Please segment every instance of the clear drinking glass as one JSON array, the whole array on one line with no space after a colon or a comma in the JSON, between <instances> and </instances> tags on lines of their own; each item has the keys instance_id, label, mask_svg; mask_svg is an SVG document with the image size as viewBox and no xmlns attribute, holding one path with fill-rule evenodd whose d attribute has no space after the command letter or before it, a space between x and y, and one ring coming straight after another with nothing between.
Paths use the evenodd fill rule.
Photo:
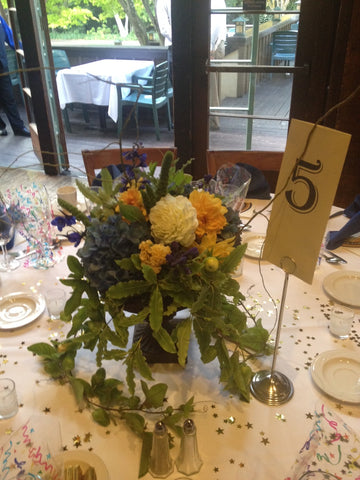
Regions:
<instances>
[{"instance_id":1,"label":"clear drinking glass","mask_svg":"<svg viewBox=\"0 0 360 480\"><path fill-rule=\"evenodd\" d=\"M0 207L0 244L3 254L3 258L0 262L0 271L10 271L14 270L19 267L20 263L15 259L11 259L8 254L6 246L12 238L14 234L14 224L10 216L4 207Z\"/></svg>"}]
</instances>

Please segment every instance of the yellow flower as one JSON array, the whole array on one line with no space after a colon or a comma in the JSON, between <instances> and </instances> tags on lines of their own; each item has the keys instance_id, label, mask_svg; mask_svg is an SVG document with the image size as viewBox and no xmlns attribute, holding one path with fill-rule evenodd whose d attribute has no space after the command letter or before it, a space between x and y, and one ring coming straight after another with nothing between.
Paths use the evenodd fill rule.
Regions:
<instances>
[{"instance_id":1,"label":"yellow flower","mask_svg":"<svg viewBox=\"0 0 360 480\"><path fill-rule=\"evenodd\" d=\"M140 209L145 216L146 214L146 210L144 206L142 196L140 192L137 188L133 187L130 187L129 189L125 191L120 194L119 199L122 202L127 205L130 205L138 207Z\"/></svg>"},{"instance_id":2,"label":"yellow flower","mask_svg":"<svg viewBox=\"0 0 360 480\"><path fill-rule=\"evenodd\" d=\"M205 191L199 190L195 190L190 193L189 199L193 206L196 208L199 225L196 231L196 235L200 237L206 234L220 233L227 223L225 216L227 212L227 208L222 205L220 198L215 197L215 195Z\"/></svg>"},{"instance_id":3,"label":"yellow flower","mask_svg":"<svg viewBox=\"0 0 360 480\"><path fill-rule=\"evenodd\" d=\"M147 240L142 242L139 246L140 250L140 259L142 263L148 265L153 269L156 274L160 273L162 265L166 263L166 256L171 253L171 248L162 244L153 244L152 240Z\"/></svg>"},{"instance_id":4,"label":"yellow flower","mask_svg":"<svg viewBox=\"0 0 360 480\"><path fill-rule=\"evenodd\" d=\"M201 253L207 250L211 253L212 256L220 258L224 258L230 254L234 247L235 237L229 238L216 243L216 234L212 233L213 234L208 234L203 236L200 243L198 247L199 252Z\"/></svg>"},{"instance_id":5,"label":"yellow flower","mask_svg":"<svg viewBox=\"0 0 360 480\"><path fill-rule=\"evenodd\" d=\"M176 241L185 247L189 247L195 240L195 232L198 225L197 214L196 210L188 199L181 195L174 197L168 194L160 199L150 211L149 218L151 225L151 231L155 240L166 245Z\"/></svg>"}]
</instances>

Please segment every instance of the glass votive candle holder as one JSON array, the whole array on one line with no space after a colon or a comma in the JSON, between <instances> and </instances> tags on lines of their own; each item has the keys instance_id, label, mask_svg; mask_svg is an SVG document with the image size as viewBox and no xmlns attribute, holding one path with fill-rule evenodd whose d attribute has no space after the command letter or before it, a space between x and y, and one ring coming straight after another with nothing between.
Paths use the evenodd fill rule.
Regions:
<instances>
[{"instance_id":1,"label":"glass votive candle holder","mask_svg":"<svg viewBox=\"0 0 360 480\"><path fill-rule=\"evenodd\" d=\"M330 316L330 332L336 337L342 339L348 338L350 333L353 322L354 316L354 311L349 308L345 306L339 305L334 305L331 311Z\"/></svg>"},{"instance_id":2,"label":"glass votive candle holder","mask_svg":"<svg viewBox=\"0 0 360 480\"><path fill-rule=\"evenodd\" d=\"M49 288L45 293L45 299L47 310L51 320L55 320L60 318L60 315L63 310L65 306L66 300L66 293L64 289L58 288Z\"/></svg>"},{"instance_id":3,"label":"glass votive candle holder","mask_svg":"<svg viewBox=\"0 0 360 480\"><path fill-rule=\"evenodd\" d=\"M17 413L18 409L18 404L15 383L12 379L6 378L2 378L0 381L0 420L9 418L13 416Z\"/></svg>"}]
</instances>

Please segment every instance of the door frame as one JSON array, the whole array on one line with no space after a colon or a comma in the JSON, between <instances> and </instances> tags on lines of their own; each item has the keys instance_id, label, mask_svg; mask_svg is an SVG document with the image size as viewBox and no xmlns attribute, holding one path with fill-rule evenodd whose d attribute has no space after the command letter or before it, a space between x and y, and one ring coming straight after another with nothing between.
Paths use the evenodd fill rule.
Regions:
<instances>
[{"instance_id":1,"label":"door frame","mask_svg":"<svg viewBox=\"0 0 360 480\"><path fill-rule=\"evenodd\" d=\"M175 142L182 164L190 158L195 158L190 171L195 178L200 178L207 172L206 153L209 147L208 88L207 64L209 56L210 18L210 0L172 0L173 55L174 87L174 108ZM302 0L299 21L299 35L295 67L310 65L308 71L294 72L294 78L289 121L293 118L314 122L339 100L343 64L346 52L348 33L353 1L331 0ZM327 119L327 123L330 127L336 120ZM244 151L242 161L246 163L246 151ZM321 29L318 23L318 18L322 18Z\"/></svg>"}]
</instances>

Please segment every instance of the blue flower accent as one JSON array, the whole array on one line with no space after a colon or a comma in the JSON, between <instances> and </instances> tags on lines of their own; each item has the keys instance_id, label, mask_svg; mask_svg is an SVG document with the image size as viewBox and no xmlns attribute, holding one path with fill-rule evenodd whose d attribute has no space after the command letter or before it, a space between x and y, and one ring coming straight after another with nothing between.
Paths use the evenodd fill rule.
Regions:
<instances>
[{"instance_id":1,"label":"blue flower accent","mask_svg":"<svg viewBox=\"0 0 360 480\"><path fill-rule=\"evenodd\" d=\"M67 226L71 226L75 224L77 219L73 216L67 215L63 215L65 216L58 216L54 218L51 222L52 225L57 227L60 232Z\"/></svg>"},{"instance_id":2,"label":"blue flower accent","mask_svg":"<svg viewBox=\"0 0 360 480\"><path fill-rule=\"evenodd\" d=\"M80 243L82 239L83 235L78 232L72 232L68 234L67 235L68 240L72 243L74 243L74 246L77 247Z\"/></svg>"}]
</instances>

